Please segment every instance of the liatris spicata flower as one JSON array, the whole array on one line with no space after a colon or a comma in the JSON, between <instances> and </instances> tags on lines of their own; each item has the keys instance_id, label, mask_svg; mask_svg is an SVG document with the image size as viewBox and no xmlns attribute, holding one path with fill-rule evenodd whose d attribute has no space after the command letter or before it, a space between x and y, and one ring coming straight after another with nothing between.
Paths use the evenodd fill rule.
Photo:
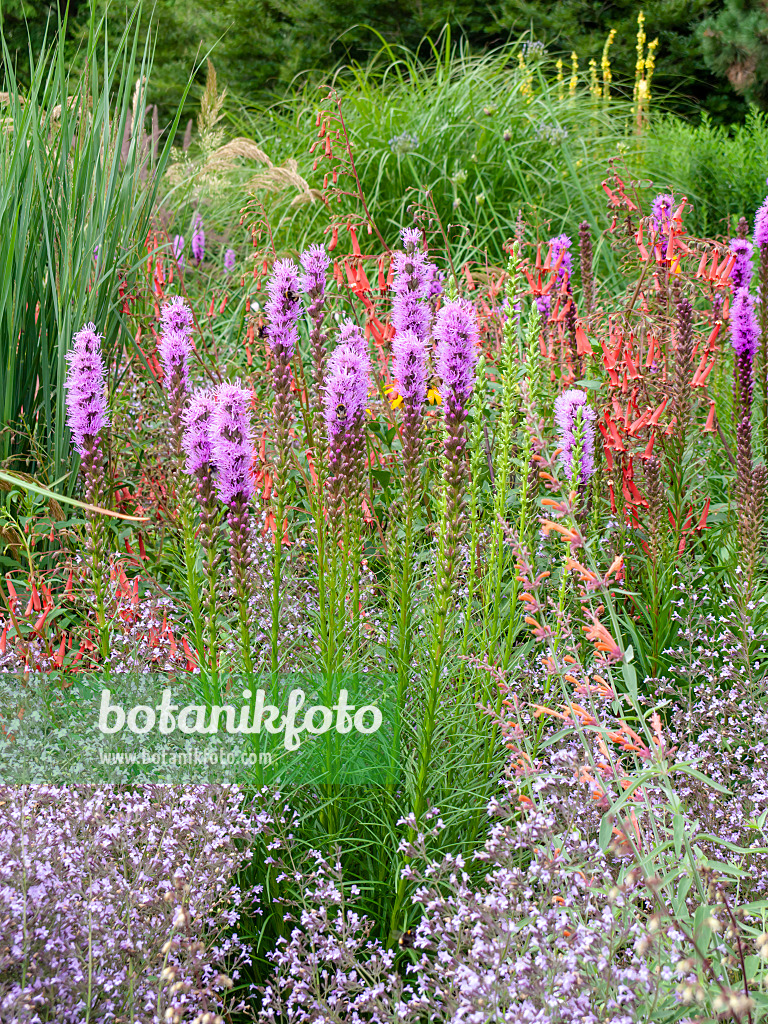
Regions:
<instances>
[{"instance_id":1,"label":"liatris spicata flower","mask_svg":"<svg viewBox=\"0 0 768 1024\"><path fill-rule=\"evenodd\" d=\"M595 411L589 406L586 393L578 389L569 389L558 396L555 402L555 421L559 429L561 450L560 456L561 464L570 478L574 476L573 460L576 447L580 447L579 478L582 485L587 483L594 471L594 421L596 417ZM577 445L578 423L579 417L582 423L580 444Z\"/></svg>"},{"instance_id":2,"label":"liatris spicata flower","mask_svg":"<svg viewBox=\"0 0 768 1024\"><path fill-rule=\"evenodd\" d=\"M572 241L567 235L561 234L550 239L549 243L551 247L551 266L555 266L562 252L562 261L558 270L556 278L557 282L561 283L567 276L569 279L572 271L572 258L570 252Z\"/></svg>"},{"instance_id":3,"label":"liatris spicata flower","mask_svg":"<svg viewBox=\"0 0 768 1024\"><path fill-rule=\"evenodd\" d=\"M551 306L551 296L548 294L544 294L536 297L536 307L543 321L547 321L549 317Z\"/></svg>"},{"instance_id":4,"label":"liatris spicata flower","mask_svg":"<svg viewBox=\"0 0 768 1024\"><path fill-rule=\"evenodd\" d=\"M755 219L753 239L759 250L759 314L761 339L760 344L761 356L758 377L762 394L763 436L765 455L768 459L768 196L757 212Z\"/></svg>"},{"instance_id":5,"label":"liatris spicata flower","mask_svg":"<svg viewBox=\"0 0 768 1024\"><path fill-rule=\"evenodd\" d=\"M225 271L229 272L234 268L236 261L236 255L235 250L231 248L227 248L224 255L223 264Z\"/></svg>"},{"instance_id":6,"label":"liatris spicata flower","mask_svg":"<svg viewBox=\"0 0 768 1024\"><path fill-rule=\"evenodd\" d=\"M273 379L275 394L274 414L276 426L278 451L282 470L277 484L281 489L284 485L283 472L287 461L290 430L292 422L291 403L291 365L297 340L297 322L301 312L298 269L291 259L276 260L272 276L267 284L268 298L265 308L269 321L266 328L266 333L275 361L273 369Z\"/></svg>"},{"instance_id":7,"label":"liatris spicata flower","mask_svg":"<svg viewBox=\"0 0 768 1024\"><path fill-rule=\"evenodd\" d=\"M189 359L192 349L190 336L193 319L191 311L182 297L178 296L163 306L161 314L162 329L158 349L164 376L162 381L168 394L171 428L179 457L182 450L182 415L187 398L189 383Z\"/></svg>"},{"instance_id":8,"label":"liatris spicata flower","mask_svg":"<svg viewBox=\"0 0 768 1024\"><path fill-rule=\"evenodd\" d=\"M194 217L192 226L193 230L191 249L193 257L198 263L202 262L205 252L205 234L202 219L197 212Z\"/></svg>"},{"instance_id":9,"label":"liatris spicata flower","mask_svg":"<svg viewBox=\"0 0 768 1024\"><path fill-rule=\"evenodd\" d=\"M593 290L593 252L590 223L584 220L579 227L580 268L581 272L582 294L585 312L588 316L592 312Z\"/></svg>"},{"instance_id":10,"label":"liatris spicata flower","mask_svg":"<svg viewBox=\"0 0 768 1024\"><path fill-rule=\"evenodd\" d=\"M182 267L184 262L183 252L185 245L185 240L184 236L178 234L173 237L172 249L173 255L179 267Z\"/></svg>"},{"instance_id":11,"label":"liatris spicata flower","mask_svg":"<svg viewBox=\"0 0 768 1024\"><path fill-rule=\"evenodd\" d=\"M347 342L336 347L329 360L324 402L326 427L329 445L329 461L332 472L338 483L343 480L348 495L353 491L359 467L358 462L362 455L362 431L370 381L370 363L367 355Z\"/></svg>"},{"instance_id":12,"label":"liatris spicata flower","mask_svg":"<svg viewBox=\"0 0 768 1024\"><path fill-rule=\"evenodd\" d=\"M85 480L85 499L91 506L100 504L104 471L103 435L109 424L105 391L105 372L101 351L101 338L93 323L88 323L74 335L74 347L67 356L68 370L65 384L67 417L73 443L81 458L81 467ZM104 527L102 517L96 512L87 509L86 515L89 525L88 552L96 601L98 623L101 636L101 653L106 660L110 651L104 604L104 581L102 577L102 563L104 556Z\"/></svg>"},{"instance_id":13,"label":"liatris spicata flower","mask_svg":"<svg viewBox=\"0 0 768 1024\"><path fill-rule=\"evenodd\" d=\"M434 286L434 273L433 266L419 249L420 239L420 230L413 228L404 228L401 235L405 250L393 254L393 287L394 295L391 318L396 334L411 330L420 338L425 339L429 336L432 314L427 300Z\"/></svg>"},{"instance_id":14,"label":"liatris spicata flower","mask_svg":"<svg viewBox=\"0 0 768 1024\"><path fill-rule=\"evenodd\" d=\"M680 294L678 289L675 295L677 310L676 326L675 371L672 396L673 402L673 410L678 429L678 438L682 447L684 447L686 429L688 424L691 392L690 386L693 373L693 351L694 347L693 326L693 308L691 302Z\"/></svg>"},{"instance_id":15,"label":"liatris spicata flower","mask_svg":"<svg viewBox=\"0 0 768 1024\"><path fill-rule=\"evenodd\" d=\"M368 346L363 329L350 319L343 320L339 326L338 343L340 345L347 344L367 358L368 356Z\"/></svg>"},{"instance_id":16,"label":"liatris spicata flower","mask_svg":"<svg viewBox=\"0 0 768 1024\"><path fill-rule=\"evenodd\" d=\"M753 361L758 348L759 328L754 309L754 301L747 289L742 289L735 294L730 313L730 323L732 345L736 355L742 416L747 415L751 407L753 380Z\"/></svg>"},{"instance_id":17,"label":"liatris spicata flower","mask_svg":"<svg viewBox=\"0 0 768 1024\"><path fill-rule=\"evenodd\" d=\"M301 254L300 261L304 272L300 281L301 289L310 299L309 314L312 324L310 332L310 343L313 364L314 404L318 432L322 418L323 392L325 381L326 347L327 336L323 331L326 279L327 271L330 265L330 259L324 247L318 244L313 244Z\"/></svg>"},{"instance_id":18,"label":"liatris spicata flower","mask_svg":"<svg viewBox=\"0 0 768 1024\"><path fill-rule=\"evenodd\" d=\"M651 215L651 226L656 233L662 230L669 224L671 216L674 199L671 194L659 194L655 198L652 204Z\"/></svg>"},{"instance_id":19,"label":"liatris spicata flower","mask_svg":"<svg viewBox=\"0 0 768 1024\"><path fill-rule=\"evenodd\" d=\"M663 550L663 539L665 534L667 517L664 487L661 477L661 463L657 457L651 456L644 461L644 472L648 505L648 542L653 564L658 566Z\"/></svg>"},{"instance_id":20,"label":"liatris spicata flower","mask_svg":"<svg viewBox=\"0 0 768 1024\"><path fill-rule=\"evenodd\" d=\"M105 394L105 372L101 352L101 336L96 331L95 323L88 323L74 335L74 347L67 356L68 372L65 386L67 390L66 404L68 416L68 423L74 444L81 457L81 463L86 473L86 493L91 494L88 500L92 501L98 493L102 477L101 468L101 433L109 424ZM98 473L89 480L89 466L98 464Z\"/></svg>"},{"instance_id":21,"label":"liatris spicata flower","mask_svg":"<svg viewBox=\"0 0 768 1024\"><path fill-rule=\"evenodd\" d=\"M251 559L251 541L249 520L250 502L255 490L250 470L253 453L253 443L250 416L251 394L238 384L224 383L217 388L215 405L210 422L211 454L216 473L216 488L219 498L227 509L227 517L231 533L230 544L234 586L239 608L243 659L248 673L252 671L249 625L249 607L250 585L248 576Z\"/></svg>"},{"instance_id":22,"label":"liatris spicata flower","mask_svg":"<svg viewBox=\"0 0 768 1024\"><path fill-rule=\"evenodd\" d=\"M186 456L186 472L197 480L197 497L200 508L201 530L200 541L206 553L206 571L208 582L207 604L208 608L209 634L208 639L211 667L215 671L217 663L216 606L216 578L220 557L217 550L217 508L213 484L213 454L211 437L215 403L215 396L209 391L201 390L193 394L183 416L184 425L183 446Z\"/></svg>"},{"instance_id":23,"label":"liatris spicata flower","mask_svg":"<svg viewBox=\"0 0 768 1024\"><path fill-rule=\"evenodd\" d=\"M749 289L753 273L752 262L753 245L747 238L737 237L730 240L729 252L737 257L731 271L730 276L735 292L741 289Z\"/></svg>"}]
</instances>

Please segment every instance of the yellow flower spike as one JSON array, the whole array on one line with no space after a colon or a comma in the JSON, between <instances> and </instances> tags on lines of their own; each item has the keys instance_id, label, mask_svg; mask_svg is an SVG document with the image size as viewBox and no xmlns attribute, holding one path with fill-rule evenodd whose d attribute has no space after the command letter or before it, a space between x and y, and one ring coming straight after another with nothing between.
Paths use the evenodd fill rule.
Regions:
<instances>
[{"instance_id":1,"label":"yellow flower spike","mask_svg":"<svg viewBox=\"0 0 768 1024\"><path fill-rule=\"evenodd\" d=\"M612 73L610 61L608 55L609 50L614 41L617 31L616 29L612 29L607 38L604 47L601 60L602 78L603 85L602 90L603 100L610 100L610 87L612 80Z\"/></svg>"},{"instance_id":2,"label":"yellow flower spike","mask_svg":"<svg viewBox=\"0 0 768 1024\"><path fill-rule=\"evenodd\" d=\"M557 72L558 94L558 100L562 102L564 98L564 74L563 69L564 67L562 59L558 59L556 63Z\"/></svg>"},{"instance_id":3,"label":"yellow flower spike","mask_svg":"<svg viewBox=\"0 0 768 1024\"><path fill-rule=\"evenodd\" d=\"M578 56L574 50L571 55L571 76L569 84L569 96L571 97L575 96L578 83Z\"/></svg>"}]
</instances>

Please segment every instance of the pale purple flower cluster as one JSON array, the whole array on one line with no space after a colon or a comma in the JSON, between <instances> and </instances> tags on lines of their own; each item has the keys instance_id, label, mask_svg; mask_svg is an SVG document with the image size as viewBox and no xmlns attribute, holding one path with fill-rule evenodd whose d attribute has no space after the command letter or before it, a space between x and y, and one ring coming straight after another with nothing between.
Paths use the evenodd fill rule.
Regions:
<instances>
[{"instance_id":1,"label":"pale purple flower cluster","mask_svg":"<svg viewBox=\"0 0 768 1024\"><path fill-rule=\"evenodd\" d=\"M172 433L176 445L177 455L181 455L183 427L182 423L183 411L186 404L189 387L189 359L192 351L191 334L193 319L191 310L181 296L176 296L163 306L161 313L161 334L158 346L158 351L163 371L163 382L168 395Z\"/></svg>"},{"instance_id":2,"label":"pale purple flower cluster","mask_svg":"<svg viewBox=\"0 0 768 1024\"><path fill-rule=\"evenodd\" d=\"M350 319L344 319L339 326L338 342L340 346L347 344L361 354L368 358L368 346L363 329Z\"/></svg>"},{"instance_id":3,"label":"pale purple flower cluster","mask_svg":"<svg viewBox=\"0 0 768 1024\"><path fill-rule=\"evenodd\" d=\"M300 283L301 291L306 294L312 299L324 295L326 282L326 275L331 262L324 245L312 243L309 248L301 253L300 260L304 273L301 277Z\"/></svg>"},{"instance_id":4,"label":"pale purple flower cluster","mask_svg":"<svg viewBox=\"0 0 768 1024\"><path fill-rule=\"evenodd\" d=\"M268 299L265 308L268 319L266 334L273 352L279 361L289 364L293 356L297 339L296 325L301 313L301 305L299 297L299 280L298 269L291 259L282 259L275 262L272 275L267 285Z\"/></svg>"},{"instance_id":5,"label":"pale purple flower cluster","mask_svg":"<svg viewBox=\"0 0 768 1024\"><path fill-rule=\"evenodd\" d=\"M548 292L547 294L543 294L536 297L536 306L542 320L546 321L549 317L551 306L551 296Z\"/></svg>"},{"instance_id":6,"label":"pale purple flower cluster","mask_svg":"<svg viewBox=\"0 0 768 1024\"><path fill-rule=\"evenodd\" d=\"M411 330L419 337L426 340L429 336L432 317L432 311L428 300L436 293L436 283L441 284L436 269L420 249L421 232L416 228L404 228L401 234L405 250L393 253L393 286L394 297L392 305L391 321L396 334Z\"/></svg>"},{"instance_id":7,"label":"pale purple flower cluster","mask_svg":"<svg viewBox=\"0 0 768 1024\"><path fill-rule=\"evenodd\" d=\"M325 419L330 448L335 450L342 445L347 434L361 428L368 399L370 364L367 354L348 343L338 345L329 358L325 395Z\"/></svg>"},{"instance_id":8,"label":"pale purple flower cluster","mask_svg":"<svg viewBox=\"0 0 768 1024\"><path fill-rule=\"evenodd\" d=\"M215 408L215 397L210 391L200 390L193 394L183 417L185 428L183 442L183 447L187 457L186 470L191 476L213 463L211 436L212 420Z\"/></svg>"},{"instance_id":9,"label":"pale purple flower cluster","mask_svg":"<svg viewBox=\"0 0 768 1024\"><path fill-rule=\"evenodd\" d=\"M236 980L251 961L251 948L236 930L240 912L257 913L258 889L244 890L234 881L239 871L249 866L262 831L259 817L245 808L241 793L229 787L148 785L142 786L2 787L3 827L0 831L0 971L0 1018L5 1021L49 1021L78 1024L87 1019L158 1021L158 974L176 921L176 939L166 959L186 996L175 999L164 984L164 1005L181 1006L192 1017L209 1009L234 1011L242 999L229 999L225 986L215 980L221 971ZM191 958L185 950L198 941L200 956ZM207 997L199 991L201 980L214 990Z\"/></svg>"},{"instance_id":10,"label":"pale purple flower cluster","mask_svg":"<svg viewBox=\"0 0 768 1024\"><path fill-rule=\"evenodd\" d=\"M425 343L412 331L407 331L394 337L392 345L394 375L397 382L399 393L405 401L419 407L426 401L427 389L427 353Z\"/></svg>"},{"instance_id":11,"label":"pale purple flower cluster","mask_svg":"<svg viewBox=\"0 0 768 1024\"><path fill-rule=\"evenodd\" d=\"M199 263L203 260L205 253L205 235L203 223L200 214L196 212L193 218L192 227L193 232L191 246L193 258Z\"/></svg>"},{"instance_id":12,"label":"pale purple flower cluster","mask_svg":"<svg viewBox=\"0 0 768 1024\"><path fill-rule=\"evenodd\" d=\"M236 259L236 254L234 248L227 248L224 255L223 264L225 271L229 272L235 267Z\"/></svg>"},{"instance_id":13,"label":"pale purple flower cluster","mask_svg":"<svg viewBox=\"0 0 768 1024\"><path fill-rule=\"evenodd\" d=\"M768 196L758 210L755 216L753 239L755 245L762 246L768 245Z\"/></svg>"},{"instance_id":14,"label":"pale purple flower cluster","mask_svg":"<svg viewBox=\"0 0 768 1024\"><path fill-rule=\"evenodd\" d=\"M250 412L252 394L238 384L224 383L217 388L215 406L211 420L210 434L212 461L216 470L216 486L219 497L223 504L230 506L238 500L247 503L254 494L254 485L250 470L253 456L253 441Z\"/></svg>"},{"instance_id":15,"label":"pale purple flower cluster","mask_svg":"<svg viewBox=\"0 0 768 1024\"><path fill-rule=\"evenodd\" d=\"M164 304L161 310L161 331L166 332L180 332L190 335L194 322L192 311L183 296L174 296L168 302Z\"/></svg>"},{"instance_id":16,"label":"pale purple flower cluster","mask_svg":"<svg viewBox=\"0 0 768 1024\"><path fill-rule=\"evenodd\" d=\"M172 248L173 255L179 267L182 267L184 263L183 251L185 246L185 239L183 235L178 234L173 237Z\"/></svg>"},{"instance_id":17,"label":"pale purple flower cluster","mask_svg":"<svg viewBox=\"0 0 768 1024\"><path fill-rule=\"evenodd\" d=\"M651 215L651 223L653 230L657 232L669 223L671 217L674 198L671 194L659 194L655 198L652 204Z\"/></svg>"},{"instance_id":18,"label":"pale purple flower cluster","mask_svg":"<svg viewBox=\"0 0 768 1024\"><path fill-rule=\"evenodd\" d=\"M556 280L560 283L567 278L569 279L572 271L572 257L570 251L572 243L571 238L563 233L550 239L549 243L551 247L551 265L555 266L562 252L563 258L556 276Z\"/></svg>"},{"instance_id":19,"label":"pale purple flower cluster","mask_svg":"<svg viewBox=\"0 0 768 1024\"><path fill-rule=\"evenodd\" d=\"M733 348L739 357L745 357L752 363L757 350L760 331L754 308L754 300L746 289L740 289L735 296L730 311L730 322L731 340Z\"/></svg>"},{"instance_id":20,"label":"pale purple flower cluster","mask_svg":"<svg viewBox=\"0 0 768 1024\"><path fill-rule=\"evenodd\" d=\"M582 484L586 484L594 471L594 423L597 413L588 405L588 397L584 391L572 388L560 394L555 402L555 421L559 429L561 447L560 460L567 474L572 476L574 449L576 445L575 431L579 411L583 425L581 444L580 479Z\"/></svg>"},{"instance_id":21,"label":"pale purple flower cluster","mask_svg":"<svg viewBox=\"0 0 768 1024\"><path fill-rule=\"evenodd\" d=\"M478 357L479 333L475 310L471 303L465 300L448 301L438 312L434 330L437 371L443 383L444 392L443 397L449 406L464 410L473 390L475 367Z\"/></svg>"},{"instance_id":22,"label":"pale purple flower cluster","mask_svg":"<svg viewBox=\"0 0 768 1024\"><path fill-rule=\"evenodd\" d=\"M68 370L65 386L67 390L66 401L68 424L76 450L82 455L96 444L101 433L109 424L105 388L105 370L101 352L101 335L97 333L95 324L89 323L74 335L73 349L67 354Z\"/></svg>"},{"instance_id":23,"label":"pale purple flower cluster","mask_svg":"<svg viewBox=\"0 0 768 1024\"><path fill-rule=\"evenodd\" d=\"M753 245L747 238L732 238L729 245L729 252L737 257L730 274L734 292L749 288L753 274L752 261Z\"/></svg>"}]
</instances>

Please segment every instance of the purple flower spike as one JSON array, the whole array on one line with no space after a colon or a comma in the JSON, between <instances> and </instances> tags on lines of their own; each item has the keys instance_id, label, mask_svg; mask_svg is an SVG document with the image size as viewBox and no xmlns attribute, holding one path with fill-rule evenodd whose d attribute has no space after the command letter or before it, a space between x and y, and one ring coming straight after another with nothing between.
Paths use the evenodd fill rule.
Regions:
<instances>
[{"instance_id":1,"label":"purple flower spike","mask_svg":"<svg viewBox=\"0 0 768 1024\"><path fill-rule=\"evenodd\" d=\"M179 332L190 335L194 323L192 312L185 299L181 296L175 296L163 305L161 312L161 332Z\"/></svg>"},{"instance_id":2,"label":"purple flower spike","mask_svg":"<svg viewBox=\"0 0 768 1024\"><path fill-rule=\"evenodd\" d=\"M280 361L289 364L293 356L297 339L296 324L301 313L301 304L299 298L299 282L298 269L292 260L286 259L275 261L272 275L267 285L268 299L265 308L269 322L266 329L266 334L273 352Z\"/></svg>"},{"instance_id":3,"label":"purple flower spike","mask_svg":"<svg viewBox=\"0 0 768 1024\"><path fill-rule=\"evenodd\" d=\"M163 331L158 344L158 351L163 371L163 381L166 388L169 392L175 392L178 388L186 394L188 387L188 378L189 374L188 363L191 352L191 345L188 334L184 331L175 329Z\"/></svg>"},{"instance_id":4,"label":"purple flower spike","mask_svg":"<svg viewBox=\"0 0 768 1024\"><path fill-rule=\"evenodd\" d=\"M74 335L74 347L67 356L68 370L65 386L67 390L66 402L68 423L76 450L82 456L93 448L103 429L109 425L105 392L105 372L101 351L101 335L96 332L95 324L89 323Z\"/></svg>"},{"instance_id":5,"label":"purple flower spike","mask_svg":"<svg viewBox=\"0 0 768 1024\"><path fill-rule=\"evenodd\" d=\"M757 350L760 331L754 309L754 300L746 289L741 289L736 294L730 312L730 325L732 345L738 357L747 357L752 363Z\"/></svg>"},{"instance_id":6,"label":"purple flower spike","mask_svg":"<svg viewBox=\"0 0 768 1024\"><path fill-rule=\"evenodd\" d=\"M339 333L339 345L347 344L366 357L368 357L368 346L364 332L359 326L350 319L341 322Z\"/></svg>"},{"instance_id":7,"label":"purple flower spike","mask_svg":"<svg viewBox=\"0 0 768 1024\"><path fill-rule=\"evenodd\" d=\"M562 282L566 277L570 278L572 267L572 258L570 253L570 249L572 242L568 235L562 234L550 239L549 243L552 248L551 261L552 266L554 266L562 253L564 254L560 267L557 273L557 281Z\"/></svg>"},{"instance_id":8,"label":"purple flower spike","mask_svg":"<svg viewBox=\"0 0 768 1024\"><path fill-rule=\"evenodd\" d=\"M224 269L229 272L234 268L236 261L236 254L234 249L228 248L225 252L223 264L224 264Z\"/></svg>"},{"instance_id":9,"label":"purple flower spike","mask_svg":"<svg viewBox=\"0 0 768 1024\"><path fill-rule=\"evenodd\" d=\"M362 424L367 403L369 386L370 363L366 354L345 343L335 349L328 360L325 399L325 418L329 441L331 448L338 447L348 431Z\"/></svg>"},{"instance_id":10,"label":"purple flower spike","mask_svg":"<svg viewBox=\"0 0 768 1024\"><path fill-rule=\"evenodd\" d=\"M178 234L173 237L172 248L173 255L179 265L183 264L183 252L185 245L185 240L184 236Z\"/></svg>"},{"instance_id":11,"label":"purple flower spike","mask_svg":"<svg viewBox=\"0 0 768 1024\"><path fill-rule=\"evenodd\" d=\"M443 382L445 393L444 397L447 403L463 410L471 395L474 384L474 370L478 355L479 334L475 311L470 302L461 300L446 303L438 312L434 332L436 343L436 359L437 371Z\"/></svg>"},{"instance_id":12,"label":"purple flower spike","mask_svg":"<svg viewBox=\"0 0 768 1024\"><path fill-rule=\"evenodd\" d=\"M594 422L596 418L595 411L589 406L586 393L578 389L569 389L557 397L555 404L555 421L559 429L562 449L560 456L563 467L570 477L573 471L572 467L574 448L576 443L575 430L577 414L580 409L583 426L581 447L580 474L581 483L586 484L594 471Z\"/></svg>"},{"instance_id":13,"label":"purple flower spike","mask_svg":"<svg viewBox=\"0 0 768 1024\"><path fill-rule=\"evenodd\" d=\"M193 233L191 247L193 257L198 263L202 262L205 252L205 234L202 219L198 213L195 213L192 224Z\"/></svg>"},{"instance_id":14,"label":"purple flower spike","mask_svg":"<svg viewBox=\"0 0 768 1024\"><path fill-rule=\"evenodd\" d=\"M651 223L653 230L657 232L670 222L674 198L671 194L659 194L655 198L652 204L651 215Z\"/></svg>"},{"instance_id":15,"label":"purple flower spike","mask_svg":"<svg viewBox=\"0 0 768 1024\"><path fill-rule=\"evenodd\" d=\"M420 229L414 227L410 228L406 227L401 230L401 238L404 249L408 252L414 252L420 250L421 246L421 233Z\"/></svg>"},{"instance_id":16,"label":"purple flower spike","mask_svg":"<svg viewBox=\"0 0 768 1024\"><path fill-rule=\"evenodd\" d=\"M300 260L301 265L305 272L301 277L300 283L301 291L314 298L324 295L327 271L331 261L323 245L313 243L308 249L301 253Z\"/></svg>"},{"instance_id":17,"label":"purple flower spike","mask_svg":"<svg viewBox=\"0 0 768 1024\"><path fill-rule=\"evenodd\" d=\"M237 500L247 504L254 492L254 486L250 471L253 451L253 442L250 413L251 397L249 392L237 384L224 383L216 390L216 404L211 420L211 443L213 463L217 472L216 482L217 492L223 504L231 507Z\"/></svg>"},{"instance_id":18,"label":"purple flower spike","mask_svg":"<svg viewBox=\"0 0 768 1024\"><path fill-rule=\"evenodd\" d=\"M730 276L733 286L734 292L744 289L748 289L751 282L753 272L752 263L753 244L745 238L734 238L730 240L729 252L737 257L732 269Z\"/></svg>"},{"instance_id":19,"label":"purple flower spike","mask_svg":"<svg viewBox=\"0 0 768 1024\"><path fill-rule=\"evenodd\" d=\"M542 319L546 321L549 317L551 306L551 298L550 294L536 296L536 303L537 309Z\"/></svg>"},{"instance_id":20,"label":"purple flower spike","mask_svg":"<svg viewBox=\"0 0 768 1024\"><path fill-rule=\"evenodd\" d=\"M407 331L400 335L396 335L392 344L394 371L399 393L406 403L421 407L426 400L427 390L426 374L427 370L427 353L425 343L413 331Z\"/></svg>"},{"instance_id":21,"label":"purple flower spike","mask_svg":"<svg viewBox=\"0 0 768 1024\"><path fill-rule=\"evenodd\" d=\"M759 246L768 245L768 196L757 211L755 218L753 239L755 244Z\"/></svg>"},{"instance_id":22,"label":"purple flower spike","mask_svg":"<svg viewBox=\"0 0 768 1024\"><path fill-rule=\"evenodd\" d=\"M215 408L215 399L210 391L200 390L193 395L183 417L184 429L183 447L187 456L186 469L187 473L192 475L212 463L211 423Z\"/></svg>"}]
</instances>

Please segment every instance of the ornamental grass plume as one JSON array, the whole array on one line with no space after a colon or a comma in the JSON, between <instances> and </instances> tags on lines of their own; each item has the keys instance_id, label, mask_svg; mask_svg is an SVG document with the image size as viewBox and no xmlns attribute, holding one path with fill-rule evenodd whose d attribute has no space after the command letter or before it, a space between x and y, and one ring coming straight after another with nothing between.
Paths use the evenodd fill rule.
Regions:
<instances>
[{"instance_id":1,"label":"ornamental grass plume","mask_svg":"<svg viewBox=\"0 0 768 1024\"><path fill-rule=\"evenodd\" d=\"M80 456L80 467L84 478L86 503L96 506L100 505L103 497L105 435L110 422L107 409L105 371L101 350L101 335L97 333L95 323L89 322L75 334L73 348L67 355L66 403L67 421L72 437L72 442ZM105 608L105 587L106 531L103 517L97 512L89 509L86 513L88 529L87 558L92 575L100 637L101 652L106 662L110 653Z\"/></svg>"},{"instance_id":2,"label":"ornamental grass plume","mask_svg":"<svg viewBox=\"0 0 768 1024\"><path fill-rule=\"evenodd\" d=\"M596 416L595 411L589 406L587 393L579 389L572 388L560 394L555 402L555 421L558 427L561 449L560 460L563 467L570 478L585 486L594 472L594 423Z\"/></svg>"},{"instance_id":3,"label":"ornamental grass plume","mask_svg":"<svg viewBox=\"0 0 768 1024\"><path fill-rule=\"evenodd\" d=\"M182 296L176 296L163 306L161 313L161 334L158 346L158 351L163 372L163 384L168 396L172 434L177 457L180 461L183 448L183 414L189 392L189 360L192 350L191 333L193 322L192 312Z\"/></svg>"},{"instance_id":4,"label":"ornamental grass plume","mask_svg":"<svg viewBox=\"0 0 768 1024\"><path fill-rule=\"evenodd\" d=\"M253 454L253 440L250 416L251 394L237 383L224 383L217 388L215 405L210 422L211 457L216 471L215 485L219 499L227 509L227 518L230 529L230 546L233 581L239 612L243 663L249 676L253 670L250 642L249 614L250 584L249 573L251 562L250 502L254 492L254 486L250 471Z\"/></svg>"},{"instance_id":5,"label":"ornamental grass plume","mask_svg":"<svg viewBox=\"0 0 768 1024\"><path fill-rule=\"evenodd\" d=\"M213 455L211 439L211 429L215 406L215 396L211 391L199 390L193 394L183 417L184 426L183 447L186 454L186 472L195 479L201 521L200 542L206 554L205 568L207 579L208 647L211 670L215 673L217 666L217 591L216 582L220 559L217 542L218 536L218 510L213 480Z\"/></svg>"}]
</instances>

